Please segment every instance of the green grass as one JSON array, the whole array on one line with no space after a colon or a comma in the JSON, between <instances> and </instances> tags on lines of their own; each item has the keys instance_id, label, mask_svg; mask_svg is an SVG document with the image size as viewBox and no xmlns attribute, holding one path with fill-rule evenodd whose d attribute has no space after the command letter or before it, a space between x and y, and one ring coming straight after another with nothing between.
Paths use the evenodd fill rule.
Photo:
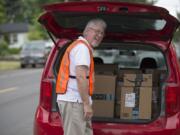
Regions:
<instances>
[{"instance_id":1,"label":"green grass","mask_svg":"<svg viewBox=\"0 0 180 135\"><path fill-rule=\"evenodd\" d=\"M20 62L18 61L0 61L0 70L5 70L16 69L20 68Z\"/></svg>"}]
</instances>

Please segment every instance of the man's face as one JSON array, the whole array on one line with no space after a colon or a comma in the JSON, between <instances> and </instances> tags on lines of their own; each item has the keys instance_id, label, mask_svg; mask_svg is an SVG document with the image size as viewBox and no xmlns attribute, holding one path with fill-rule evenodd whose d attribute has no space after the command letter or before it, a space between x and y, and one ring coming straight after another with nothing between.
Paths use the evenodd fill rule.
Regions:
<instances>
[{"instance_id":1,"label":"man's face","mask_svg":"<svg viewBox=\"0 0 180 135\"><path fill-rule=\"evenodd\" d=\"M91 26L89 26L86 33L86 37L85 37L88 42L93 46L91 47L97 47L101 42L104 36L104 31L103 27L99 24Z\"/></svg>"}]
</instances>

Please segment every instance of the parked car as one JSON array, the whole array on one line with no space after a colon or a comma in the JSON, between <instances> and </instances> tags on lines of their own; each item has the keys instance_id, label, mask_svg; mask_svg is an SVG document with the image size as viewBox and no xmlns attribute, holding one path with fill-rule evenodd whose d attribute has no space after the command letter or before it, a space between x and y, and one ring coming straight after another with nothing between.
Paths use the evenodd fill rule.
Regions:
<instances>
[{"instance_id":1,"label":"parked car","mask_svg":"<svg viewBox=\"0 0 180 135\"><path fill-rule=\"evenodd\" d=\"M52 42L40 40L35 41L27 42L28 43L24 44L20 53L20 56L21 68L25 68L26 66L31 65L32 67L36 67L38 65L44 65L47 59L47 57L49 53L52 46L49 43L53 44L52 43Z\"/></svg>"},{"instance_id":2,"label":"parked car","mask_svg":"<svg viewBox=\"0 0 180 135\"><path fill-rule=\"evenodd\" d=\"M95 102L93 102L94 110L94 115L92 124L94 135L180 135L180 68L174 46L171 42L173 34L179 26L180 22L174 17L170 15L166 9L150 5L99 1L100 2L76 2L58 3L44 6L45 13L40 16L39 21L47 30L54 42L54 46L51 51L43 71L40 87L40 99L35 116L34 125L34 135L63 135L63 130L61 121L56 102L56 95L55 91L56 79L59 67L59 59L62 52L62 47L72 40L76 39L81 34L84 27L88 20L97 17L104 19L107 23L106 35L101 45L94 50L94 57L101 59L99 64L101 71L108 69L108 74L100 73L105 76L110 76L115 79L111 79L106 83L101 83L107 80L101 80L96 79L96 83L99 82L98 86L104 90L113 84L115 85L110 89L108 89L110 93L105 93L94 97ZM131 81L135 86L127 86L122 87L125 83L120 79L124 79L126 73L126 78L130 74L135 76L135 81ZM141 82L145 81L144 75L151 77L148 87L141 83L136 86L135 82L140 80ZM95 70L97 74L98 63L95 63ZM100 101L103 101L97 108L96 103ZM118 68L111 67L105 68L109 65L114 65ZM95 93L97 94L98 89L95 89ZM117 72L110 72L115 69ZM134 64L126 64L132 62ZM140 92L144 91L144 95ZM131 93L126 92L131 90ZM140 91L141 88L145 89Z\"/></svg>"},{"instance_id":3,"label":"parked car","mask_svg":"<svg viewBox=\"0 0 180 135\"><path fill-rule=\"evenodd\" d=\"M176 42L178 43L174 42L175 48L179 61L180 61L180 42Z\"/></svg>"}]
</instances>

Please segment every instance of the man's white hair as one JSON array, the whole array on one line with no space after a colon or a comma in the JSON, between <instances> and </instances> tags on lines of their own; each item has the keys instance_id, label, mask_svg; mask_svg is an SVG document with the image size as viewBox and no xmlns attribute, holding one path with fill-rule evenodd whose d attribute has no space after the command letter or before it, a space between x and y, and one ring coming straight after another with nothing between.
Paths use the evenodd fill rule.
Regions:
<instances>
[{"instance_id":1,"label":"man's white hair","mask_svg":"<svg viewBox=\"0 0 180 135\"><path fill-rule=\"evenodd\" d=\"M100 24L104 30L106 29L107 25L105 21L99 18L94 18L96 19L91 19L87 24L85 28L86 30L87 27L91 27L97 24Z\"/></svg>"}]
</instances>

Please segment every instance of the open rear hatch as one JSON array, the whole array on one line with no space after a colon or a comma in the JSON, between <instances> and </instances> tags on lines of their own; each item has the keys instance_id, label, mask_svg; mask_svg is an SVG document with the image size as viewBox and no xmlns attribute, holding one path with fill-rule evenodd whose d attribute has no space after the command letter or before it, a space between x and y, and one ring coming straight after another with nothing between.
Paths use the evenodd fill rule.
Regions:
<instances>
[{"instance_id":1,"label":"open rear hatch","mask_svg":"<svg viewBox=\"0 0 180 135\"><path fill-rule=\"evenodd\" d=\"M70 3L65 3L53 4L44 6L45 13L39 17L39 22L46 27L45 28L57 38L68 38L72 39L82 34L83 29L88 21L92 18L96 18L98 17L103 19L107 22L107 26L106 36L103 40L109 40L132 41L163 41L167 42L164 48L167 49L168 45L172 39L173 34L179 25L180 24L177 19L170 15L167 10L163 8L146 5L125 3L115 2L72 2Z\"/></svg>"}]
</instances>

